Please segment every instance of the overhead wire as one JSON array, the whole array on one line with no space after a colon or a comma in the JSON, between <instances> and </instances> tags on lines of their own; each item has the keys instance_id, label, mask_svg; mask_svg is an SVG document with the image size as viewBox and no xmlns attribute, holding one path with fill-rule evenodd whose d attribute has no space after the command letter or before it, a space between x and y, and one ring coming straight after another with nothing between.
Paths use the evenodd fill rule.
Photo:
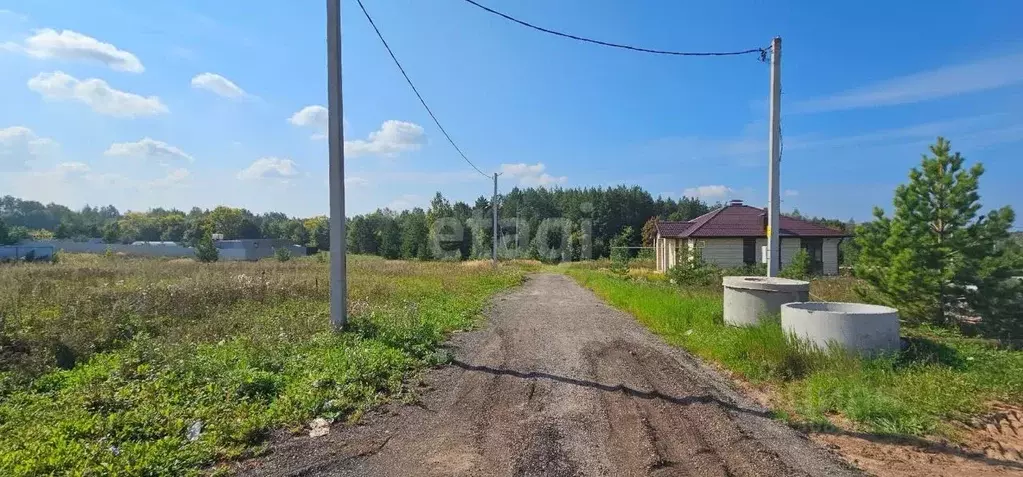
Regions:
<instances>
[{"instance_id":1,"label":"overhead wire","mask_svg":"<svg viewBox=\"0 0 1023 477\"><path fill-rule=\"evenodd\" d=\"M729 51L693 52L665 50L647 48L615 43L583 37L545 28L511 16L483 5L473 0L464 0L464 1L490 13L523 26L545 33L561 37L603 46L645 53L676 56L734 56L758 53L763 62L768 48L755 48L743 50Z\"/></svg>"},{"instance_id":2,"label":"overhead wire","mask_svg":"<svg viewBox=\"0 0 1023 477\"><path fill-rule=\"evenodd\" d=\"M479 173L485 177L492 178L492 176L484 172L474 164L458 146L442 125L414 84L382 35L379 29L363 4L361 0L357 0L358 5L397 67L435 124L463 160Z\"/></svg>"}]
</instances>

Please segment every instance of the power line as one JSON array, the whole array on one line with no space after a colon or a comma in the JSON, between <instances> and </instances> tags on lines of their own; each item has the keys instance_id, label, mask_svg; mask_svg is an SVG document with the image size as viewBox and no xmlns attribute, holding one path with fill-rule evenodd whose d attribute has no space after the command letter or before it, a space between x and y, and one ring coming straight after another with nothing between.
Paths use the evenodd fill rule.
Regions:
<instances>
[{"instance_id":1,"label":"power line","mask_svg":"<svg viewBox=\"0 0 1023 477\"><path fill-rule=\"evenodd\" d=\"M578 36L541 27L492 9L480 4L473 0L463 0L492 14L496 15L518 24L535 30L554 35L579 41L610 47L646 53L677 56L733 56L758 53L763 61L766 56L767 49L763 48L758 48L736 51L714 52L688 52L652 49L608 42Z\"/></svg>"},{"instance_id":2,"label":"power line","mask_svg":"<svg viewBox=\"0 0 1023 477\"><path fill-rule=\"evenodd\" d=\"M484 172L471 162L468 158L457 145L441 124L413 83L386 41L383 37L380 31L364 6L361 0L356 0L359 6L385 48L413 91L438 128L443 134L447 140L463 159L467 163L480 174L490 179L492 176Z\"/></svg>"}]
</instances>

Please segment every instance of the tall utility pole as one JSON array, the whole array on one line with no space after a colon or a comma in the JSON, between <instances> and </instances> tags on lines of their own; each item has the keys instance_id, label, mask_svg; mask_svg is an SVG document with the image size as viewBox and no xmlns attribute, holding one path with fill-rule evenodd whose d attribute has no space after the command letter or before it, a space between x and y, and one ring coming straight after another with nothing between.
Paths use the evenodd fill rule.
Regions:
<instances>
[{"instance_id":1,"label":"tall utility pole","mask_svg":"<svg viewBox=\"0 0 1023 477\"><path fill-rule=\"evenodd\" d=\"M343 115L341 56L341 11L340 0L327 0L327 18L328 124L329 160L330 229L330 306L331 324L336 331L342 329L347 323L346 245L344 172L344 143L342 119Z\"/></svg>"},{"instance_id":2,"label":"tall utility pole","mask_svg":"<svg viewBox=\"0 0 1023 477\"><path fill-rule=\"evenodd\" d=\"M769 194L767 236L768 242L768 252L767 277L774 277L778 275L781 260L779 235L780 221L780 196L779 181L781 144L780 113L781 103L781 37L775 37L772 42L771 50L770 75L770 84L771 90L769 103L770 107L769 156Z\"/></svg>"},{"instance_id":3,"label":"tall utility pole","mask_svg":"<svg viewBox=\"0 0 1023 477\"><path fill-rule=\"evenodd\" d=\"M494 186L494 190L492 200L493 224L492 245L492 255L493 267L497 266L498 221L497 200L498 185L497 180L499 174L495 172L493 176Z\"/></svg>"}]
</instances>

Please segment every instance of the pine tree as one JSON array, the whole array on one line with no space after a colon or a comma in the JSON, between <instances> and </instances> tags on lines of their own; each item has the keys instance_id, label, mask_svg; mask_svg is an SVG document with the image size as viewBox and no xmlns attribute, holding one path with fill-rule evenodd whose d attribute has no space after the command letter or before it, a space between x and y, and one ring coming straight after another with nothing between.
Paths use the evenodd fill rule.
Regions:
<instances>
[{"instance_id":1,"label":"pine tree","mask_svg":"<svg viewBox=\"0 0 1023 477\"><path fill-rule=\"evenodd\" d=\"M200 262L209 263L218 261L219 257L219 252L212 239L211 233L207 229L197 244L195 248L196 257Z\"/></svg>"},{"instance_id":2,"label":"pine tree","mask_svg":"<svg viewBox=\"0 0 1023 477\"><path fill-rule=\"evenodd\" d=\"M993 304L1001 300L994 295L1014 292L1002 286L1019 265L1017 257L1002 244L1007 242L1009 229L1015 218L1012 210L1008 206L979 217L978 180L984 169L979 163L966 170L963 165L965 159L957 152L952 154L950 143L941 137L930 149L931 156L924 155L920 167L910 170L909 183L898 186L895 192L893 217L888 219L880 208L874 208L874 221L858 226L855 240L861 250L856 266L856 274L871 285L861 292L866 296L899 309L903 318L949 325L956 321L956 314L964 303L969 305L972 313L979 313L985 320L998 320Z\"/></svg>"}]
</instances>

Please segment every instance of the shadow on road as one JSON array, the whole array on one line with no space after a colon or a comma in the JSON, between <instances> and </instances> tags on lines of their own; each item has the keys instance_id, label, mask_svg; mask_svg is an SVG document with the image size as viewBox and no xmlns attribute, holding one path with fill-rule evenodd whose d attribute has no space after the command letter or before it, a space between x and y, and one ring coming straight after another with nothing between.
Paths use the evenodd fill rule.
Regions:
<instances>
[{"instance_id":1,"label":"shadow on road","mask_svg":"<svg viewBox=\"0 0 1023 477\"><path fill-rule=\"evenodd\" d=\"M681 397L666 395L656 391L645 391L637 390L621 384L611 385L535 371L525 372L470 364L459 360L453 360L450 364L468 371L481 372L496 375L517 377L523 379L543 379L610 392L620 392L630 396L644 399L659 400L678 405L689 405L697 403L715 403L724 408L734 411L768 418L772 417L771 413L738 406L733 403L721 400L709 395L698 395Z\"/></svg>"}]
</instances>

